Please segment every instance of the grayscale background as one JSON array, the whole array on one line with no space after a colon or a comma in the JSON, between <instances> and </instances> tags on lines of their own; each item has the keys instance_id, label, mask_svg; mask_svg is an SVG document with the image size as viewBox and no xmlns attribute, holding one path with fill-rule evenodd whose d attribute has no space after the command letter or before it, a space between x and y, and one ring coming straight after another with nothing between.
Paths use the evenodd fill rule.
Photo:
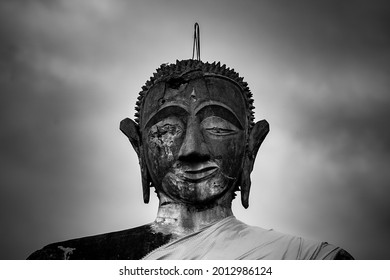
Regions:
<instances>
[{"instance_id":1,"label":"grayscale background","mask_svg":"<svg viewBox=\"0 0 390 280\"><path fill-rule=\"evenodd\" d=\"M201 34L201 57L203 61L220 61L239 72L249 84L255 100L256 120L267 119L271 126L271 131L260 150L252 177L253 182L249 209L243 209L238 198L234 202L234 212L237 218L249 224L339 245L359 259L390 259L390 188L390 125L390 11L388 1L207 1L152 1L98 0L30 1L1 0L0 8L0 259L25 259L30 253L52 242L134 227L153 221L158 206L154 192L148 205L143 205L138 160L127 139L119 130L119 122L126 117L133 117L136 98L142 86L162 63L192 58L193 23L199 22Z\"/></svg>"}]
</instances>

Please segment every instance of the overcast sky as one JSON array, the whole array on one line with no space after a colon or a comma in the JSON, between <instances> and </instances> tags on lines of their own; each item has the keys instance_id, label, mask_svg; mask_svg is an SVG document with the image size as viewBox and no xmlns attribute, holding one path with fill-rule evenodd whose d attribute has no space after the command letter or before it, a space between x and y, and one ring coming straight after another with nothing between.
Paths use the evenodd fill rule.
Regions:
<instances>
[{"instance_id":1,"label":"overcast sky","mask_svg":"<svg viewBox=\"0 0 390 280\"><path fill-rule=\"evenodd\" d=\"M220 61L240 73L248 83L255 100L256 120L265 119L270 123L271 130L259 152L252 178L252 187L249 210L243 209L238 198L234 203L234 212L237 218L249 224L339 245L359 259L390 259L390 171L390 76L390 9L386 1L151 1L100 0L28 1L2 0L0 4L0 235L0 259L24 259L32 252L52 242L134 227L153 221L158 208L154 192L148 205L143 204L138 160L127 139L119 130L119 122L126 117L133 117L136 98L142 86L161 63L191 58L194 22L200 23L201 39L201 57L203 61Z\"/></svg>"}]
</instances>

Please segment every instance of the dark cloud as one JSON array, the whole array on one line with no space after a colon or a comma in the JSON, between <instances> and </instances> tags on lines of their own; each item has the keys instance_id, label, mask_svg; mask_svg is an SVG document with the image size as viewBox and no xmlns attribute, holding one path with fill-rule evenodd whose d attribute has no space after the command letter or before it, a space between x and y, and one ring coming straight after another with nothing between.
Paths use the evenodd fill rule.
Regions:
<instances>
[{"instance_id":1,"label":"dark cloud","mask_svg":"<svg viewBox=\"0 0 390 280\"><path fill-rule=\"evenodd\" d=\"M72 187L81 176L79 171L81 167L74 155L74 152L82 154L82 147L77 145L78 141L74 121L83 113L80 109L80 93L84 93L79 84L70 84L56 74L50 66L51 60L58 58L58 53L68 58L71 54L63 54L64 46L51 44L56 40L44 30L35 27L40 21L38 18L29 22L28 18L42 2L18 2L10 1L1 3L1 16L0 33L2 44L0 48L0 125L0 150L1 154L0 165L2 171L0 204L1 209L0 220L4 226L2 235L5 241L2 246L3 250L1 258L27 258L29 243L27 237L35 236L34 231L40 228L50 232L50 227L47 223L47 207L51 207L53 215L57 214L65 208L65 204L55 204L59 199L73 201L77 201L77 191ZM48 30L51 22L46 22Z\"/></svg>"},{"instance_id":2,"label":"dark cloud","mask_svg":"<svg viewBox=\"0 0 390 280\"><path fill-rule=\"evenodd\" d=\"M368 4L364 1L330 1L318 2L314 4L309 1L294 1L294 3L287 3L284 1L273 1L270 5L275 12L273 17L279 21L275 26L275 30L288 40L289 44L285 47L299 47L303 48L307 51L313 50L328 54L333 57L338 53L346 55L362 51L371 51L385 50L390 38L387 29L389 21L388 15L389 11L389 5L384 1L374 1Z\"/></svg>"}]
</instances>

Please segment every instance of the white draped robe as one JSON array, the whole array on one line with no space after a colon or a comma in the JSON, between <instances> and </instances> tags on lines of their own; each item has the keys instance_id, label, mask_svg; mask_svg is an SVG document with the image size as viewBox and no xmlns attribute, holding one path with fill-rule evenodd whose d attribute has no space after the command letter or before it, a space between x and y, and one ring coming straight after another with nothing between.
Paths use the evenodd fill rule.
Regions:
<instances>
[{"instance_id":1,"label":"white draped robe","mask_svg":"<svg viewBox=\"0 0 390 280\"><path fill-rule=\"evenodd\" d=\"M142 259L155 259L190 260L198 259L213 260L227 259L232 260L237 259L256 260L265 259L269 260L334 259L337 253L342 249L333 245L323 242L317 242L277 232L273 230L268 230L258 227L248 225L238 220L234 216L230 216L213 224L206 227L199 231L173 241L158 248L147 255Z\"/></svg>"}]
</instances>

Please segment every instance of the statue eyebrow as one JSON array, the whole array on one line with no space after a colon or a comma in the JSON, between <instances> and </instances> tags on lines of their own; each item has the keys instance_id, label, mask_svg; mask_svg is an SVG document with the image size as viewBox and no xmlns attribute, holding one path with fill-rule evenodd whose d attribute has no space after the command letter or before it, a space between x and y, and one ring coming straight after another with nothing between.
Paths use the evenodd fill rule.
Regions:
<instances>
[{"instance_id":1,"label":"statue eyebrow","mask_svg":"<svg viewBox=\"0 0 390 280\"><path fill-rule=\"evenodd\" d=\"M171 112L172 109L175 109L179 115L188 115L190 114L188 110L184 105L180 104L172 104L165 106L163 105L158 111L151 115L147 121L145 123L144 128L148 127L169 116L170 115L172 115Z\"/></svg>"},{"instance_id":2,"label":"statue eyebrow","mask_svg":"<svg viewBox=\"0 0 390 280\"><path fill-rule=\"evenodd\" d=\"M214 112L220 117L228 120L241 129L244 129L244 126L233 110L231 109L223 103L217 101L213 101L209 100L202 103L195 109L195 115L197 115L201 114L207 110L207 109L211 109ZM217 110L213 110L213 108L218 108ZM218 112L222 112L220 113L218 115Z\"/></svg>"}]
</instances>

